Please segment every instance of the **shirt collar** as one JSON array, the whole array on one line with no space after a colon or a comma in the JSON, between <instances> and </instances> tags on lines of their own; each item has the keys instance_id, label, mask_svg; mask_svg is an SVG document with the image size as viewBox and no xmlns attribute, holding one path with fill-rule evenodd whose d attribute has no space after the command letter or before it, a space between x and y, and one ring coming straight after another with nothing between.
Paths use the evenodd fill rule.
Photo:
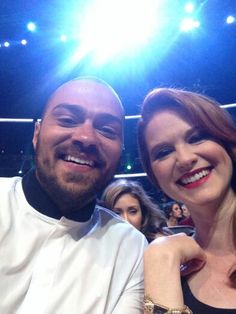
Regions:
<instances>
[{"instance_id":1,"label":"shirt collar","mask_svg":"<svg viewBox=\"0 0 236 314\"><path fill-rule=\"evenodd\" d=\"M35 168L33 168L23 177L22 181L22 185L24 193L28 203L34 208L41 213L47 216L57 219L61 219L63 216L71 220L74 220L80 222L84 222L89 220L94 211L95 207L96 201L95 199L84 208L77 211L71 212L65 215L58 207L49 196L41 186L36 176L35 172Z\"/></svg>"}]
</instances>

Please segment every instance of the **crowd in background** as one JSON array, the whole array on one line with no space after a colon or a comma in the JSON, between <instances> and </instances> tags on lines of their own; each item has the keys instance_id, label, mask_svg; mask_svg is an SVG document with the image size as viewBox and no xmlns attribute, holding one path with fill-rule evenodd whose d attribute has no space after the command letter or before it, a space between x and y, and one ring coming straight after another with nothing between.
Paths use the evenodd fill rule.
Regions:
<instances>
[{"instance_id":1,"label":"crowd in background","mask_svg":"<svg viewBox=\"0 0 236 314\"><path fill-rule=\"evenodd\" d=\"M110 209L127 221L146 236L147 240L150 242L159 236L167 235L175 233L183 232L191 236L194 232L194 225L187 206L176 201L172 200L162 204L158 204L149 196L147 191L145 191L140 182L129 179L119 179L114 181L109 185L107 186L102 195L100 201L102 205L109 209Z\"/></svg>"}]
</instances>

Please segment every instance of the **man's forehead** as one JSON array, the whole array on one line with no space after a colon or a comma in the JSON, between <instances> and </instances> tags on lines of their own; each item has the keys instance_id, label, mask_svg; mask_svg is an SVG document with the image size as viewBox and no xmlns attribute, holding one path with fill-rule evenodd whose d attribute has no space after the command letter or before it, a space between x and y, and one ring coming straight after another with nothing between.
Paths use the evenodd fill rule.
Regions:
<instances>
[{"instance_id":1,"label":"man's forehead","mask_svg":"<svg viewBox=\"0 0 236 314\"><path fill-rule=\"evenodd\" d=\"M67 82L57 89L51 97L48 103L49 107L57 104L65 102L73 104L78 104L76 103L84 104L91 103L98 106L100 105L106 107L110 107L117 110L117 108L122 115L123 113L123 108L121 103L117 95L109 85L104 84L98 81L86 79L78 79L80 80L75 80Z\"/></svg>"}]
</instances>

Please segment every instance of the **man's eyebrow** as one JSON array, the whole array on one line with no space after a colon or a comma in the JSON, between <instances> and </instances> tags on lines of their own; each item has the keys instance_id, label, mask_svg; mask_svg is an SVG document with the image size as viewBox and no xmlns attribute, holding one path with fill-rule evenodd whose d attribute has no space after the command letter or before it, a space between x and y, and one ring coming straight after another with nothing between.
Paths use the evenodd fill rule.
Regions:
<instances>
[{"instance_id":1,"label":"man's eyebrow","mask_svg":"<svg viewBox=\"0 0 236 314\"><path fill-rule=\"evenodd\" d=\"M67 103L60 103L54 107L52 111L54 112L58 110L67 110L75 114L86 114L86 112L85 108L77 104ZM122 125L123 124L123 120L122 117L119 117L110 113L104 112L98 112L97 115L100 119L106 122L117 123Z\"/></svg>"},{"instance_id":2,"label":"man's eyebrow","mask_svg":"<svg viewBox=\"0 0 236 314\"><path fill-rule=\"evenodd\" d=\"M62 103L61 103L57 105L53 108L52 112L63 109L70 111L76 114L80 114L85 111L83 107L78 105L78 104Z\"/></svg>"},{"instance_id":3,"label":"man's eyebrow","mask_svg":"<svg viewBox=\"0 0 236 314\"><path fill-rule=\"evenodd\" d=\"M109 113L105 113L103 112L104 113L99 113L100 119L105 122L117 123L122 125L123 124L123 120L121 116L120 118L117 116Z\"/></svg>"},{"instance_id":4,"label":"man's eyebrow","mask_svg":"<svg viewBox=\"0 0 236 314\"><path fill-rule=\"evenodd\" d=\"M77 104L63 103L62 103L55 106L52 111L54 112L58 110L67 110L73 113L74 114L80 115L82 114L86 114L86 110L81 106ZM104 112L98 112L97 115L98 116L100 120L113 123L117 123L121 125L123 124L123 120L122 117L119 117L110 113Z\"/></svg>"}]
</instances>

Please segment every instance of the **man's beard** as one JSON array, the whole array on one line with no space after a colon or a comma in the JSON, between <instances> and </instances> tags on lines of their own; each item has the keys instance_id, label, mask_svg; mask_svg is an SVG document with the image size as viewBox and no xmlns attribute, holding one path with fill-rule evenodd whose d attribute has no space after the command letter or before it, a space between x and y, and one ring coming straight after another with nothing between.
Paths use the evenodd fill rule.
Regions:
<instances>
[{"instance_id":1,"label":"man's beard","mask_svg":"<svg viewBox=\"0 0 236 314\"><path fill-rule=\"evenodd\" d=\"M96 194L102 190L112 178L112 174L111 173L104 175L98 173L94 176L88 175L81 173L67 173L60 176L53 173L53 171L47 170L51 168L48 160L41 161L39 158L40 143L37 144L36 151L36 174L39 181L42 187L45 191L63 212L69 212L81 209L89 203L96 198Z\"/></svg>"}]
</instances>

